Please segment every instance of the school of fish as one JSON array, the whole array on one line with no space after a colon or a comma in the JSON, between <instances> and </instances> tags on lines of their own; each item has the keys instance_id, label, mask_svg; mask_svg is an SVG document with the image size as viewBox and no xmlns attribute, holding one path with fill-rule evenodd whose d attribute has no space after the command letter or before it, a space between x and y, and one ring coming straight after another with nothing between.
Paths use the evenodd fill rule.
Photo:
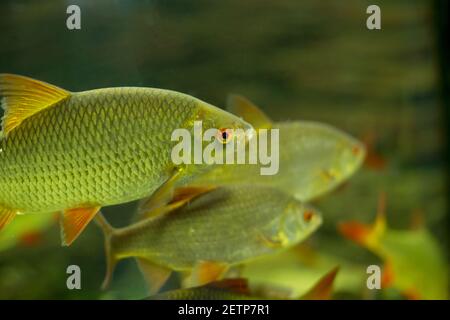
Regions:
<instances>
[{"instance_id":1,"label":"school of fish","mask_svg":"<svg viewBox=\"0 0 450 320\"><path fill-rule=\"evenodd\" d=\"M166 282L172 272L183 274L182 291L169 293L163 297L183 295L214 298L216 288L241 283L226 279L229 271L257 258L286 250L309 238L322 224L322 214L307 202L329 192L345 181L361 166L366 152L363 144L347 134L328 125L308 121L274 122L256 106L242 96L230 95L227 111L185 94L163 89L128 87L98 89L80 92L72 92L31 78L10 74L0 74L0 94L4 114L0 139L0 234L13 226L18 215L60 215L62 245L71 245L94 218L104 233L107 269L104 287L111 281L115 265L124 258L136 258L148 285L150 294L156 294ZM192 132L196 121L202 121L203 129L243 130L244 135L236 138L247 142L254 137L245 133L254 130L279 128L280 172L272 176L260 176L259 165L174 164L170 156L175 143L169 138L175 129L185 129ZM129 226L114 228L100 212L102 207L135 201L140 200L134 220ZM311 298L328 297L337 269L310 293ZM228 297L229 290L221 291L218 297ZM46 217L40 225L48 226Z\"/></svg>"}]
</instances>

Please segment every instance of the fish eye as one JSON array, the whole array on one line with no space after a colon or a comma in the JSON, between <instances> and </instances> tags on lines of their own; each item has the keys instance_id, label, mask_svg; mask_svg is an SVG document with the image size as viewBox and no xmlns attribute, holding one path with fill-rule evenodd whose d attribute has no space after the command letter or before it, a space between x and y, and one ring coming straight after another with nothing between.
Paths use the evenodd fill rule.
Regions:
<instances>
[{"instance_id":1,"label":"fish eye","mask_svg":"<svg viewBox=\"0 0 450 320\"><path fill-rule=\"evenodd\" d=\"M303 218L305 222L310 222L314 215L314 213L310 210L305 210L303 214Z\"/></svg>"},{"instance_id":2,"label":"fish eye","mask_svg":"<svg viewBox=\"0 0 450 320\"><path fill-rule=\"evenodd\" d=\"M230 129L222 128L218 130L218 135L217 133L218 139L222 144L226 144L227 143L231 140L232 136L232 132Z\"/></svg>"}]
</instances>

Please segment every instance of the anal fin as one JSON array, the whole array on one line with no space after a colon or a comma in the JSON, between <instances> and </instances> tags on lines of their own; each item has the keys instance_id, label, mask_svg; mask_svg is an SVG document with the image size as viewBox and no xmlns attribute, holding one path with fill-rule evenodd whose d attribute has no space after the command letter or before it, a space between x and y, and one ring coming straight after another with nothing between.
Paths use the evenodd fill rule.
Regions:
<instances>
[{"instance_id":1,"label":"anal fin","mask_svg":"<svg viewBox=\"0 0 450 320\"><path fill-rule=\"evenodd\" d=\"M170 276L172 272L171 270L161 266L159 266L149 261L142 258L136 258L139 267L147 283L148 287L149 294L152 295L156 294L167 281Z\"/></svg>"},{"instance_id":2,"label":"anal fin","mask_svg":"<svg viewBox=\"0 0 450 320\"><path fill-rule=\"evenodd\" d=\"M195 266L192 272L190 281L192 286L199 286L203 285L219 280L225 273L229 269L229 265L223 263L211 261L202 261Z\"/></svg>"},{"instance_id":3,"label":"anal fin","mask_svg":"<svg viewBox=\"0 0 450 320\"><path fill-rule=\"evenodd\" d=\"M81 233L102 207L96 206L97 207L77 208L64 211L60 220L61 230L62 245L67 246L71 245L73 242Z\"/></svg>"}]
</instances>

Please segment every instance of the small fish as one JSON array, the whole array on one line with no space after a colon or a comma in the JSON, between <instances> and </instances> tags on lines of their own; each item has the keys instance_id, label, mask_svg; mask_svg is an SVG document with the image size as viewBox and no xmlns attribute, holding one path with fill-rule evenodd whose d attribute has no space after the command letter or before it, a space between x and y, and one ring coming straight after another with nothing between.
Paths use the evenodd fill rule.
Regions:
<instances>
[{"instance_id":1,"label":"small fish","mask_svg":"<svg viewBox=\"0 0 450 320\"><path fill-rule=\"evenodd\" d=\"M230 185L249 182L260 184L279 188L293 195L300 200L307 202L332 190L345 181L359 169L365 157L365 148L363 144L349 135L329 125L308 121L273 122L256 106L242 96L233 95L228 98L228 110L252 124L255 129L279 129L279 172L274 175L260 175L261 165L243 164L217 166L213 169L189 181L189 185L199 185L213 183L223 185Z\"/></svg>"},{"instance_id":2,"label":"small fish","mask_svg":"<svg viewBox=\"0 0 450 320\"><path fill-rule=\"evenodd\" d=\"M137 258L143 272L152 287L151 292L157 292L173 270L190 274L191 284L204 284L220 278L230 266L242 263L257 257L276 252L294 245L305 239L319 227L322 221L321 216L316 210L280 190L262 186L240 185L205 189L203 194L197 191L191 192L191 188L179 188L174 196L175 200L164 206L155 206L152 197L141 205L141 210L146 210L146 203L151 203L150 207L157 208L158 214L151 212L140 221L124 228L114 229L99 215L96 220L104 231L107 260L107 271L104 287L109 283L115 264L121 259L133 257Z\"/></svg>"},{"instance_id":3,"label":"small fish","mask_svg":"<svg viewBox=\"0 0 450 320\"><path fill-rule=\"evenodd\" d=\"M401 291L405 297L412 299L448 299L447 287L448 279L446 264L438 244L433 236L424 228L409 230L393 230L387 227L385 209L385 194L380 194L377 217L373 226L354 221L339 224L339 231L347 238L366 248L381 258L385 264L382 275L382 288L393 287Z\"/></svg>"},{"instance_id":4,"label":"small fish","mask_svg":"<svg viewBox=\"0 0 450 320\"><path fill-rule=\"evenodd\" d=\"M173 130L182 128L193 131L194 121L202 121L202 129L252 129L250 125L231 114L191 96L168 90L131 87L108 88L79 92L71 92L43 82L13 74L0 74L0 94L3 98L1 103L5 113L3 119L3 130L0 136L0 231L18 214L63 212L61 221L63 245L69 245L75 240L101 207L118 204L140 199L150 194L167 181L183 180L207 165L185 165L175 166L171 160L171 150L175 143L170 141Z\"/></svg>"},{"instance_id":5,"label":"small fish","mask_svg":"<svg viewBox=\"0 0 450 320\"><path fill-rule=\"evenodd\" d=\"M226 279L210 283L202 286L172 290L160 293L149 297L147 300L249 300L280 299L277 297L263 295L253 292L249 286L247 279ZM340 268L336 267L319 279L309 291L294 300L327 300L331 299L333 287L333 283Z\"/></svg>"}]
</instances>

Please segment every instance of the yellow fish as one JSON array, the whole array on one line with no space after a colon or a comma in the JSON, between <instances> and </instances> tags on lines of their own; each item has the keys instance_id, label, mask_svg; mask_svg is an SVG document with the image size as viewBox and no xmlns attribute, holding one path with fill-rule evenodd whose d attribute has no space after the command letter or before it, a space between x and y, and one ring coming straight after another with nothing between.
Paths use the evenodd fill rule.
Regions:
<instances>
[{"instance_id":1,"label":"yellow fish","mask_svg":"<svg viewBox=\"0 0 450 320\"><path fill-rule=\"evenodd\" d=\"M329 192L348 179L359 169L364 159L366 151L364 146L361 142L342 131L328 125L310 121L273 122L255 105L243 97L236 95L231 95L228 100L228 110L252 124L255 129L279 129L279 173L272 175L260 175L260 168L265 165L241 164L216 166L212 169L196 177L188 184L198 186L211 184L230 185L245 183L249 182L279 188L293 195L300 200L307 202Z\"/></svg>"},{"instance_id":2,"label":"yellow fish","mask_svg":"<svg viewBox=\"0 0 450 320\"><path fill-rule=\"evenodd\" d=\"M201 121L204 131L210 128L251 129L250 125L233 115L198 99L185 94L161 89L130 87L108 88L79 92L71 92L43 82L13 74L0 74L0 93L4 110L3 131L0 138L0 231L18 214L64 212L61 220L63 244L68 245L74 241L101 207L133 201L147 196L166 181L176 181L191 176L198 170L199 165L185 165L175 166L171 160L171 151L174 144L171 140L171 135L175 129L182 128L193 131L194 121Z\"/></svg>"},{"instance_id":3,"label":"yellow fish","mask_svg":"<svg viewBox=\"0 0 450 320\"><path fill-rule=\"evenodd\" d=\"M137 258L144 273L149 279L152 291L156 291L166 280L172 270L190 274L192 283L203 284L219 278L232 266L265 255L289 248L310 236L322 223L321 215L313 208L277 189L262 186L241 185L215 188L206 188L201 196L199 191L191 192L192 188L178 188L173 200L164 206L155 206L151 198L143 203L140 210L146 212L147 204L159 213L155 217L152 211L149 217L124 228L114 229L98 214L97 219L105 234L105 245L107 257L107 274L104 285L108 284L115 264L120 260L133 257Z\"/></svg>"}]
</instances>

